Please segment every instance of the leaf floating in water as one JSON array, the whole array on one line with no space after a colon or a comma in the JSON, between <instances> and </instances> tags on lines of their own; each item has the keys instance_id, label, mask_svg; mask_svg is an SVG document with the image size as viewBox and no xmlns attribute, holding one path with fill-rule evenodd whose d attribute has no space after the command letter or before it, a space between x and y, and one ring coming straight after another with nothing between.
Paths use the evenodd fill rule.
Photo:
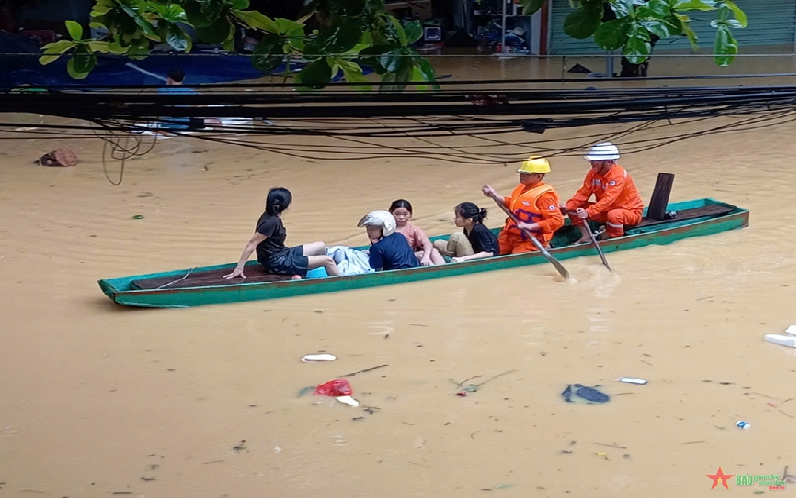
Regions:
<instances>
[{"instance_id":1,"label":"leaf floating in water","mask_svg":"<svg viewBox=\"0 0 796 498\"><path fill-rule=\"evenodd\" d=\"M145 216L139 214L137 215L132 216L132 219L136 219L137 220L145 218L143 217Z\"/></svg>"}]
</instances>

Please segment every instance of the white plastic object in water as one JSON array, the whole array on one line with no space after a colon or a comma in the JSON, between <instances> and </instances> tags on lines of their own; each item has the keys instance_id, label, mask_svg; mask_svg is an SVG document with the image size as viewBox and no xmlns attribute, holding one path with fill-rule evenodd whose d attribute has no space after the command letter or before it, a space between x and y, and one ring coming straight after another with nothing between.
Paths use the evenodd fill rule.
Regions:
<instances>
[{"instance_id":1,"label":"white plastic object in water","mask_svg":"<svg viewBox=\"0 0 796 498\"><path fill-rule=\"evenodd\" d=\"M328 354L315 354L311 355L306 355L302 358L302 362L307 362L328 361L333 361L337 359L334 355Z\"/></svg>"},{"instance_id":2,"label":"white plastic object in water","mask_svg":"<svg viewBox=\"0 0 796 498\"><path fill-rule=\"evenodd\" d=\"M336 398L338 401L353 407L355 407L359 406L359 402L350 396L340 396Z\"/></svg>"},{"instance_id":3,"label":"white plastic object in water","mask_svg":"<svg viewBox=\"0 0 796 498\"><path fill-rule=\"evenodd\" d=\"M770 343L786 346L787 347L796 348L796 336L791 335L769 334L765 334L765 340Z\"/></svg>"},{"instance_id":4,"label":"white plastic object in water","mask_svg":"<svg viewBox=\"0 0 796 498\"><path fill-rule=\"evenodd\" d=\"M787 335L796 336L796 325L791 325L786 328L785 333Z\"/></svg>"},{"instance_id":5,"label":"white plastic object in water","mask_svg":"<svg viewBox=\"0 0 796 498\"><path fill-rule=\"evenodd\" d=\"M620 382L627 383L639 385L646 385L648 380L637 378L622 377L617 380Z\"/></svg>"}]
</instances>

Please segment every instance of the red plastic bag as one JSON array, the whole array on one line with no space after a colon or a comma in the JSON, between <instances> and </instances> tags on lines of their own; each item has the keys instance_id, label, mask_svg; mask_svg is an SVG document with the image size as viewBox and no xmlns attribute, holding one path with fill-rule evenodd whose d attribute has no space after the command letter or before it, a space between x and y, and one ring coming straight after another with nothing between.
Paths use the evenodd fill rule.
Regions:
<instances>
[{"instance_id":1,"label":"red plastic bag","mask_svg":"<svg viewBox=\"0 0 796 498\"><path fill-rule=\"evenodd\" d=\"M321 385L316 386L314 393L316 395L320 395L336 397L341 396L349 396L353 393L349 382L345 379L336 379L327 382Z\"/></svg>"}]
</instances>

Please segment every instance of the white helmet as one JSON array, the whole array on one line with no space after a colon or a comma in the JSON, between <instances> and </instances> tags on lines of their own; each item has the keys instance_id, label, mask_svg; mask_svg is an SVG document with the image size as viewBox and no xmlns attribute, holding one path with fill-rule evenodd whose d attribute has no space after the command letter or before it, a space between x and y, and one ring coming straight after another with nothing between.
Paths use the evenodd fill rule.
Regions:
<instances>
[{"instance_id":1,"label":"white helmet","mask_svg":"<svg viewBox=\"0 0 796 498\"><path fill-rule=\"evenodd\" d=\"M378 226L383 228L383 236L386 237L394 233L396 226L396 222L394 216L389 211L377 210L369 213L360 220L357 226L359 227L368 226Z\"/></svg>"},{"instance_id":2,"label":"white helmet","mask_svg":"<svg viewBox=\"0 0 796 498\"><path fill-rule=\"evenodd\" d=\"M618 148L610 142L606 142L602 143L599 143L593 146L585 157L588 161L606 161L619 159L620 156Z\"/></svg>"}]
</instances>

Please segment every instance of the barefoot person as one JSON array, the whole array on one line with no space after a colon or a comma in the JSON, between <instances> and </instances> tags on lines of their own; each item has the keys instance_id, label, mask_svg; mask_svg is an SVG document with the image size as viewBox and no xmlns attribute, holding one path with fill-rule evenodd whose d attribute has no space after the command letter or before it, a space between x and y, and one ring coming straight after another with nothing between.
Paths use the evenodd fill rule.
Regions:
<instances>
[{"instance_id":1,"label":"barefoot person","mask_svg":"<svg viewBox=\"0 0 796 498\"><path fill-rule=\"evenodd\" d=\"M566 210L572 222L578 225L582 235L578 243L589 243L590 239L586 226L582 220L586 219L606 224L606 238L621 237L624 233L624 227L638 224L642 219L644 204L632 178L627 171L615 162L620 157L618 147L608 142L595 144L585 157L591 163L591 169L586 176L583 185L566 204ZM588 202L593 193L597 202Z\"/></svg>"},{"instance_id":2,"label":"barefoot person","mask_svg":"<svg viewBox=\"0 0 796 498\"><path fill-rule=\"evenodd\" d=\"M398 199L391 204L389 211L394 217L396 224L396 233L400 233L404 235L414 251L419 261L421 266L425 266L445 264L445 260L439 252L432 244L429 238L421 228L411 223L413 212L412 205L406 200L402 199Z\"/></svg>"},{"instance_id":3,"label":"barefoot person","mask_svg":"<svg viewBox=\"0 0 796 498\"><path fill-rule=\"evenodd\" d=\"M273 188L268 193L265 211L258 220L255 233L247 243L239 261L233 272L223 277L229 279L237 277L246 278L244 274L244 266L253 252L257 251L257 259L268 272L276 274L292 275L294 279L304 278L309 270L323 266L329 276L339 276L340 273L335 262L331 257L326 255L326 247L324 242L317 242L289 248L285 247L287 233L281 218L282 213L288 208L292 200L291 192L284 188Z\"/></svg>"},{"instance_id":4,"label":"barefoot person","mask_svg":"<svg viewBox=\"0 0 796 498\"><path fill-rule=\"evenodd\" d=\"M548 160L540 156L530 156L518 170L520 183L508 197L500 196L491 186L485 185L481 191L487 196L496 196L520 221L519 225L508 218L498 237L500 255L532 252L538 249L524 231L530 231L543 247L548 247L555 231L564 225L564 219L559 207L559 197L553 187L543 183L544 176L551 171Z\"/></svg>"},{"instance_id":5,"label":"barefoot person","mask_svg":"<svg viewBox=\"0 0 796 498\"><path fill-rule=\"evenodd\" d=\"M471 202L464 202L457 205L454 209L454 224L464 230L452 233L447 240L438 240L434 242L434 247L441 253L451 257L452 262L461 262L490 257L498 255L498 243L497 238L483 222L487 215L487 210L479 207Z\"/></svg>"}]
</instances>

